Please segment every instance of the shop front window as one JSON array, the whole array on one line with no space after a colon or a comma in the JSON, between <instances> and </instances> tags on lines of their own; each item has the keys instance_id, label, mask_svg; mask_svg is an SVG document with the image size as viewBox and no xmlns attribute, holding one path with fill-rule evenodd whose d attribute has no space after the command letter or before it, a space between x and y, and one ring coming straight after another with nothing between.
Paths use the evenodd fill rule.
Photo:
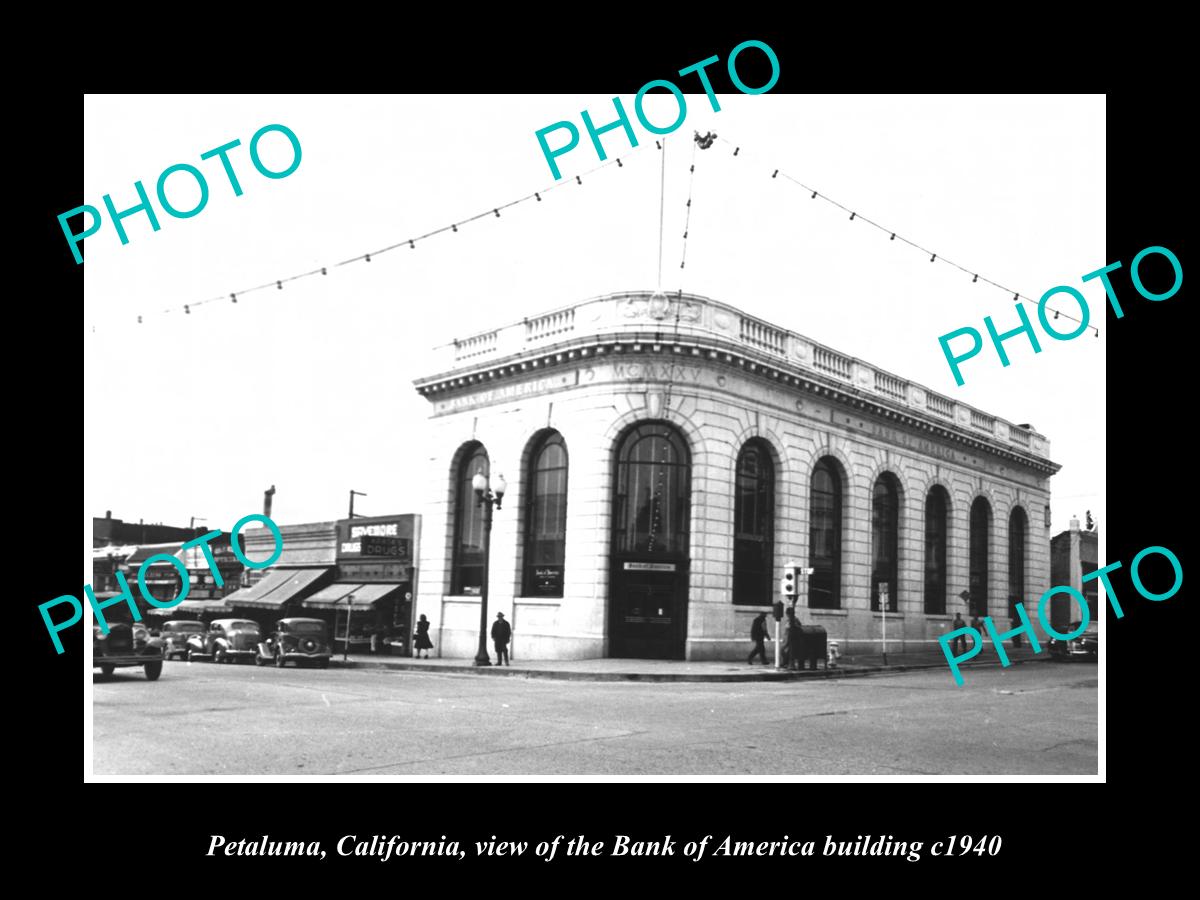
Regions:
<instances>
[{"instance_id":1,"label":"shop front window","mask_svg":"<svg viewBox=\"0 0 1200 900\"><path fill-rule=\"evenodd\" d=\"M813 572L809 577L809 607L814 608L835 609L840 607L840 586L842 511L842 483L836 462L824 457L814 468L811 480L810 497L810 562Z\"/></svg>"},{"instance_id":2,"label":"shop front window","mask_svg":"<svg viewBox=\"0 0 1200 900\"><path fill-rule=\"evenodd\" d=\"M773 547L772 534L774 511L774 477L773 466L768 449L760 440L746 443L737 459L735 478L735 502L733 604L761 605L771 603L771 584L773 573Z\"/></svg>"},{"instance_id":3,"label":"shop front window","mask_svg":"<svg viewBox=\"0 0 1200 900\"><path fill-rule=\"evenodd\" d=\"M688 492L690 480L690 459L684 440L677 430L663 423L646 423L634 427L622 440L618 452L617 487L614 515L614 551L623 554L672 556L685 559L688 553Z\"/></svg>"},{"instance_id":4,"label":"shop front window","mask_svg":"<svg viewBox=\"0 0 1200 900\"><path fill-rule=\"evenodd\" d=\"M970 515L969 582L969 594L972 614L979 617L988 616L988 576L991 511L990 505L984 497L977 497L971 506Z\"/></svg>"},{"instance_id":5,"label":"shop front window","mask_svg":"<svg viewBox=\"0 0 1200 900\"><path fill-rule=\"evenodd\" d=\"M1010 514L1009 527L1009 611L1010 619L1016 616L1015 605L1024 600L1025 570L1025 548L1027 529L1027 517L1023 509L1015 506Z\"/></svg>"},{"instance_id":6,"label":"shop front window","mask_svg":"<svg viewBox=\"0 0 1200 900\"><path fill-rule=\"evenodd\" d=\"M531 457L527 480L527 494L525 514L525 530L523 592L525 596L563 597L568 465L566 445L559 432L551 432L540 440Z\"/></svg>"},{"instance_id":7,"label":"shop front window","mask_svg":"<svg viewBox=\"0 0 1200 900\"><path fill-rule=\"evenodd\" d=\"M890 473L883 473L876 482L873 495L872 514L872 546L873 558L871 608L876 611L881 611L881 596L887 594L887 611L898 612L898 578L899 490L895 476Z\"/></svg>"},{"instance_id":8,"label":"shop front window","mask_svg":"<svg viewBox=\"0 0 1200 900\"><path fill-rule=\"evenodd\" d=\"M924 609L927 614L945 614L946 608L948 498L945 489L936 484L927 494L925 510L925 578Z\"/></svg>"},{"instance_id":9,"label":"shop front window","mask_svg":"<svg viewBox=\"0 0 1200 900\"><path fill-rule=\"evenodd\" d=\"M472 485L472 479L478 471L486 477L489 473L489 462L486 450L482 444L467 445L455 478L455 523L451 585L451 593L458 595L481 595L484 573L484 529L483 510L476 497Z\"/></svg>"}]
</instances>

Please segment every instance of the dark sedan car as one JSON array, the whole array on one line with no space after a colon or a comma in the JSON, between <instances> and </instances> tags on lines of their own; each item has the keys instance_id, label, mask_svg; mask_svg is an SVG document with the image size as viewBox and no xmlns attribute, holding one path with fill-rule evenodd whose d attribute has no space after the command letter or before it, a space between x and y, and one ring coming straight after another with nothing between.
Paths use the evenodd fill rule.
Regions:
<instances>
[{"instance_id":1,"label":"dark sedan car","mask_svg":"<svg viewBox=\"0 0 1200 900\"><path fill-rule=\"evenodd\" d=\"M260 628L256 622L243 619L217 619L211 623L207 632L190 635L188 639L188 661L198 658L211 658L213 662L219 663L254 658L261 638Z\"/></svg>"},{"instance_id":2,"label":"dark sedan car","mask_svg":"<svg viewBox=\"0 0 1200 900\"><path fill-rule=\"evenodd\" d=\"M93 667L98 667L104 676L110 676L116 668L138 666L143 667L146 677L152 681L159 678L164 664L160 640L151 636L145 625L128 619L127 621L110 621L107 634L102 633L100 625L93 625Z\"/></svg>"},{"instance_id":3,"label":"dark sedan car","mask_svg":"<svg viewBox=\"0 0 1200 900\"><path fill-rule=\"evenodd\" d=\"M1064 640L1050 636L1048 648L1052 656L1058 659L1066 659L1079 658L1094 660L1098 659L1099 631L1097 623L1091 622L1083 632L1076 637L1069 640ZM1079 628L1081 622L1072 622L1064 633L1072 633Z\"/></svg>"},{"instance_id":4,"label":"dark sedan car","mask_svg":"<svg viewBox=\"0 0 1200 900\"><path fill-rule=\"evenodd\" d=\"M160 634L162 640L164 660L168 660L176 656L186 658L189 650L188 639L193 635L203 635L205 631L205 625L200 620L176 620L165 623L162 627Z\"/></svg>"},{"instance_id":5,"label":"dark sedan car","mask_svg":"<svg viewBox=\"0 0 1200 900\"><path fill-rule=\"evenodd\" d=\"M317 619L292 617L277 621L274 633L259 645L255 661L260 666L273 661L277 667L283 667L288 661L313 663L322 668L328 667L332 652L328 626L324 621Z\"/></svg>"}]
</instances>

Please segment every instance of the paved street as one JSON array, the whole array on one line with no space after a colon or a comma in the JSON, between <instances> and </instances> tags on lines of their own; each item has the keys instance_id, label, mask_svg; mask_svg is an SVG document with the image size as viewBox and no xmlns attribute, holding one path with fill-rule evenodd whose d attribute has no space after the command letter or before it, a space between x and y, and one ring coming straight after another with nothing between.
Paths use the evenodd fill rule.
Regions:
<instances>
[{"instance_id":1,"label":"paved street","mask_svg":"<svg viewBox=\"0 0 1200 900\"><path fill-rule=\"evenodd\" d=\"M120 670L110 679L94 676L94 771L96 775L489 775L495 773L545 775L936 774L1095 774L1097 770L1097 669L1095 663L1050 663L970 670L961 689L943 669L844 679L726 684L561 681L358 669L302 669L168 662L160 681L149 683L138 669Z\"/></svg>"}]
</instances>

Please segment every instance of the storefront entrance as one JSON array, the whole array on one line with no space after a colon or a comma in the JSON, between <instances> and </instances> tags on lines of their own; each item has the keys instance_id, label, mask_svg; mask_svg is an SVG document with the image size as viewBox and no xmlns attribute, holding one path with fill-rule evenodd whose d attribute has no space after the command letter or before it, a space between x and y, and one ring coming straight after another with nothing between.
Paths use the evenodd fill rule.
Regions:
<instances>
[{"instance_id":1,"label":"storefront entrance","mask_svg":"<svg viewBox=\"0 0 1200 900\"><path fill-rule=\"evenodd\" d=\"M665 422L642 422L629 429L618 443L615 484L608 629L610 657L683 659L685 654L688 587L690 455L681 433Z\"/></svg>"},{"instance_id":2,"label":"storefront entrance","mask_svg":"<svg viewBox=\"0 0 1200 900\"><path fill-rule=\"evenodd\" d=\"M685 566L667 563L632 561L619 561L611 579L612 591L610 606L610 657L684 659L687 608L686 597L687 572Z\"/></svg>"}]
</instances>

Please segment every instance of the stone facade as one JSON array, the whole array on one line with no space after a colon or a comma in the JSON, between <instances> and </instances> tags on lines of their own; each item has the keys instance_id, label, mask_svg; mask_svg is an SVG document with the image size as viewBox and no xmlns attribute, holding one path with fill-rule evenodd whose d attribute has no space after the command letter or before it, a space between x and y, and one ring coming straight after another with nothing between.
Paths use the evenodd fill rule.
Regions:
<instances>
[{"instance_id":1,"label":"stone facade","mask_svg":"<svg viewBox=\"0 0 1200 900\"><path fill-rule=\"evenodd\" d=\"M768 607L732 603L736 458L747 441L757 437L768 446L774 470L773 579L777 582L786 563L808 566L812 470L821 458L834 459L842 477L840 609L799 609L803 622L822 625L845 652L879 651L884 617L871 609L872 497L877 478L891 472L899 486L898 610L887 615L888 652L930 648L964 605L957 595L968 586L969 516L974 498L985 497L991 512L988 545L988 611L1004 631L1008 622L1010 513L1018 505L1026 512L1022 598L1036 600L1049 586L1048 524L1049 478L1056 470L1045 438L1027 427L1012 425L718 302L694 295L631 293L603 297L448 345L444 370L415 384L431 404L420 583L416 613L427 614L438 654L455 657L473 656L478 642L479 597L451 595L456 492L464 452L478 441L489 453L491 472L505 474L509 490L494 518L491 546L489 617L502 610L513 625L515 658L595 658L610 654L613 508L617 442L628 427L643 421L666 422L680 430L690 451L690 550L686 568L686 629L682 653L689 659L745 659L751 618ZM563 435L569 456L562 598L522 597L523 514L530 450L549 428ZM925 502L934 484L949 494L945 615L925 613Z\"/></svg>"}]
</instances>

